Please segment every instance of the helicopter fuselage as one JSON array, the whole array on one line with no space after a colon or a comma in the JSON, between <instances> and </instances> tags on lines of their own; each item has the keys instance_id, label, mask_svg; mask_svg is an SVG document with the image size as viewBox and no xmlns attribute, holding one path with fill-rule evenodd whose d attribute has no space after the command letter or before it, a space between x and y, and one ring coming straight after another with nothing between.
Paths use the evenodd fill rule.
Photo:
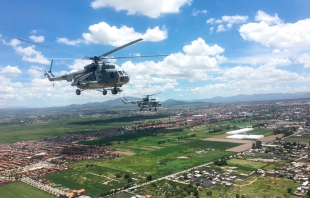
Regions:
<instances>
[{"instance_id":1,"label":"helicopter fuselage","mask_svg":"<svg viewBox=\"0 0 310 198\"><path fill-rule=\"evenodd\" d=\"M124 98L123 97L122 102L125 104L129 104L129 103L133 104L137 104L140 109L140 111L144 109L142 108L149 108L150 111L153 107L156 112L157 108L157 107L161 107L162 104L161 104L159 100L151 98L148 94L147 97L142 99L143 100L138 100L128 101Z\"/></svg>"},{"instance_id":2,"label":"helicopter fuselage","mask_svg":"<svg viewBox=\"0 0 310 198\"><path fill-rule=\"evenodd\" d=\"M89 89L97 89L114 88L121 87L129 82L130 78L126 72L124 71L115 69L115 65L108 63L102 62L100 63L93 63L88 65L84 67L84 70L81 70L69 73L56 77L51 77L47 71L46 73L50 81L56 81L65 80L69 82L73 81L72 82L71 86L75 86L82 90ZM85 74L85 70L94 66L95 65L97 69L93 72L89 72L86 76Z\"/></svg>"}]
</instances>

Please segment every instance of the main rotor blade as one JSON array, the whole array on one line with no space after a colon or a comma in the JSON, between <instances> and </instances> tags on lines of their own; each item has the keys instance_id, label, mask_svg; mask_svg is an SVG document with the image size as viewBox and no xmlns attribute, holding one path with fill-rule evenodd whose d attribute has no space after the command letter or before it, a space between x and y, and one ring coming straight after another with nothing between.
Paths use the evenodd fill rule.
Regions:
<instances>
[{"instance_id":1,"label":"main rotor blade","mask_svg":"<svg viewBox=\"0 0 310 198\"><path fill-rule=\"evenodd\" d=\"M151 57L156 57L165 56L169 56L167 55L142 55L140 56L129 56L115 57L102 57L102 59L119 59L132 58L136 58Z\"/></svg>"},{"instance_id":2,"label":"main rotor blade","mask_svg":"<svg viewBox=\"0 0 310 198\"><path fill-rule=\"evenodd\" d=\"M106 53L101 55L100 57L99 55L99 58L107 56L119 50L135 43L144 40L141 38L139 39L138 39L134 41L130 42L126 44L116 48Z\"/></svg>"},{"instance_id":3,"label":"main rotor blade","mask_svg":"<svg viewBox=\"0 0 310 198\"><path fill-rule=\"evenodd\" d=\"M156 95L162 93L160 92L154 94L148 95L146 96L151 96Z\"/></svg>"},{"instance_id":4,"label":"main rotor blade","mask_svg":"<svg viewBox=\"0 0 310 198\"><path fill-rule=\"evenodd\" d=\"M85 58L85 56L83 55L73 53L62 50L61 50L54 48L50 47L37 43L26 40L19 38L15 38L15 39L25 42L29 43L43 47L54 50L66 53L73 55L80 56Z\"/></svg>"}]
</instances>

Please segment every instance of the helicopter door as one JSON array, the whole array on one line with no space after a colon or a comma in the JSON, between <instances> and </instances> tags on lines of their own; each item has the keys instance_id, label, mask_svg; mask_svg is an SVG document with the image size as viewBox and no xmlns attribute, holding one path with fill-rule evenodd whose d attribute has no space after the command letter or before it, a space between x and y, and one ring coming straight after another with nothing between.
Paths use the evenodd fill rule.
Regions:
<instances>
[{"instance_id":1,"label":"helicopter door","mask_svg":"<svg viewBox=\"0 0 310 198\"><path fill-rule=\"evenodd\" d=\"M110 72L109 77L109 78L114 79L115 77L114 72Z\"/></svg>"}]
</instances>

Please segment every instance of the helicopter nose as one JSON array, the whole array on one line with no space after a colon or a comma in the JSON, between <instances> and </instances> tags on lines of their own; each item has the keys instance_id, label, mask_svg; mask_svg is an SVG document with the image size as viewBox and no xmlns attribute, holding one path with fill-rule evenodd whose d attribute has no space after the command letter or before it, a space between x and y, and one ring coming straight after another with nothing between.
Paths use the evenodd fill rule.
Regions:
<instances>
[{"instance_id":1,"label":"helicopter nose","mask_svg":"<svg viewBox=\"0 0 310 198\"><path fill-rule=\"evenodd\" d=\"M127 84L130 80L130 76L125 76L125 81Z\"/></svg>"}]
</instances>

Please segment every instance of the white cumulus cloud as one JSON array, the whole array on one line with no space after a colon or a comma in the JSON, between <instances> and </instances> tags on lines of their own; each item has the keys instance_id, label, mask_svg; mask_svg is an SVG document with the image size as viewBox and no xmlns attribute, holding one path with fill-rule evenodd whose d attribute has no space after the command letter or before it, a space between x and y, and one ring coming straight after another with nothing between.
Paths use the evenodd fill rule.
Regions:
<instances>
[{"instance_id":1,"label":"white cumulus cloud","mask_svg":"<svg viewBox=\"0 0 310 198\"><path fill-rule=\"evenodd\" d=\"M21 46L21 44L20 40L16 39L12 39L9 43L2 39L2 41L4 44L12 46L15 51L16 52L22 56L22 60L29 62L31 62L43 64L50 64L50 61L41 54L41 52L35 50L35 45L33 45L26 47L25 48Z\"/></svg>"},{"instance_id":2,"label":"white cumulus cloud","mask_svg":"<svg viewBox=\"0 0 310 198\"><path fill-rule=\"evenodd\" d=\"M133 76L144 74L145 75L156 75L163 78L167 78L176 80L181 79L187 80L192 82L197 81L202 81L211 79L212 77L209 73L211 73L218 69L220 63L226 61L226 58L221 54L225 51L223 48L217 45L213 45L211 46L205 43L205 42L202 38L198 38L190 43L189 45L184 45L183 50L185 52L177 52L165 57L163 61L156 62L152 61L148 61L142 62L135 64L130 61L125 62L121 67L126 71L130 71L130 74Z\"/></svg>"},{"instance_id":3,"label":"white cumulus cloud","mask_svg":"<svg viewBox=\"0 0 310 198\"><path fill-rule=\"evenodd\" d=\"M255 15L255 20L258 21L264 21L269 24L280 24L282 23L282 19L281 21L276 13L275 16L271 16L260 10L257 13L256 17Z\"/></svg>"},{"instance_id":4,"label":"white cumulus cloud","mask_svg":"<svg viewBox=\"0 0 310 198\"><path fill-rule=\"evenodd\" d=\"M22 73L20 69L16 66L11 66L9 65L3 68L0 67L0 75L3 75L8 76L6 75L13 76L17 76Z\"/></svg>"},{"instance_id":5,"label":"white cumulus cloud","mask_svg":"<svg viewBox=\"0 0 310 198\"><path fill-rule=\"evenodd\" d=\"M74 40L70 40L66 38L57 38L57 42L59 43L63 43L67 45L74 45L72 46L78 45L84 42L80 39Z\"/></svg>"},{"instance_id":6,"label":"white cumulus cloud","mask_svg":"<svg viewBox=\"0 0 310 198\"><path fill-rule=\"evenodd\" d=\"M192 14L192 16L198 16L200 14L206 14L207 12L207 10L199 10L193 9Z\"/></svg>"},{"instance_id":7,"label":"white cumulus cloud","mask_svg":"<svg viewBox=\"0 0 310 198\"><path fill-rule=\"evenodd\" d=\"M40 43L44 42L45 39L44 36L37 36L33 35L28 37L30 38L30 39L35 42Z\"/></svg>"},{"instance_id":8,"label":"white cumulus cloud","mask_svg":"<svg viewBox=\"0 0 310 198\"><path fill-rule=\"evenodd\" d=\"M219 24L216 32L223 32L231 28L235 24L241 24L246 22L248 18L248 16L239 16L241 15L228 16L224 15L226 16L223 16L219 19L210 18L205 22L208 24Z\"/></svg>"},{"instance_id":9,"label":"white cumulus cloud","mask_svg":"<svg viewBox=\"0 0 310 198\"><path fill-rule=\"evenodd\" d=\"M250 41L254 41L268 47L273 46L278 48L303 47L305 46L310 47L310 19L300 20L294 23L284 23L279 19L277 15L271 16L267 14L262 11L258 11L256 17L257 22L255 22L244 24L240 27L239 32L243 39Z\"/></svg>"},{"instance_id":10,"label":"white cumulus cloud","mask_svg":"<svg viewBox=\"0 0 310 198\"><path fill-rule=\"evenodd\" d=\"M300 55L296 58L296 62L304 65L305 68L309 68L310 66L310 53L304 53Z\"/></svg>"},{"instance_id":11,"label":"white cumulus cloud","mask_svg":"<svg viewBox=\"0 0 310 198\"><path fill-rule=\"evenodd\" d=\"M154 0L149 1L133 0L127 1L129 0L94 0L91 4L91 5L94 9L98 9L104 7L111 7L115 9L117 11L119 11L126 10L128 15L142 15L147 16L151 18L157 18L164 14L172 14L179 13L182 6L191 4L192 0L160 0L152 1Z\"/></svg>"},{"instance_id":12,"label":"white cumulus cloud","mask_svg":"<svg viewBox=\"0 0 310 198\"><path fill-rule=\"evenodd\" d=\"M85 40L86 43L107 44L114 46L120 46L131 41L135 40L139 38L143 38L146 41L154 41L152 42L163 40L167 38L167 31L164 26L162 30L158 26L152 29L153 28L148 28L146 32L144 34L142 33L136 32L133 27L128 27L124 25L120 27L112 26L104 22L100 22L100 23L92 25L89 28L90 33L83 33L82 35Z\"/></svg>"},{"instance_id":13,"label":"white cumulus cloud","mask_svg":"<svg viewBox=\"0 0 310 198\"><path fill-rule=\"evenodd\" d=\"M186 54L191 55L215 55L220 54L224 52L224 49L216 44L212 46L207 45L203 39L202 38L198 38L198 39L191 42L191 45L187 45L183 47L183 50Z\"/></svg>"}]
</instances>

